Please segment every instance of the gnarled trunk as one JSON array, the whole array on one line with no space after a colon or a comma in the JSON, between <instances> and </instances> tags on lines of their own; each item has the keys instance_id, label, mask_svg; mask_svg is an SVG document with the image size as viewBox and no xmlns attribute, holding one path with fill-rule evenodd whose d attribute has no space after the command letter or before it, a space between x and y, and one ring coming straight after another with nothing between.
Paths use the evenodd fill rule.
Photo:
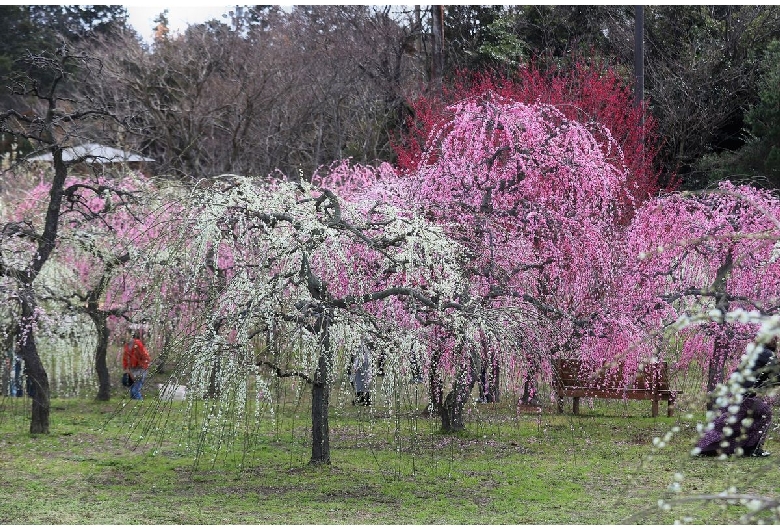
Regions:
<instances>
[{"instance_id":1,"label":"gnarled trunk","mask_svg":"<svg viewBox=\"0 0 780 530\"><path fill-rule=\"evenodd\" d=\"M50 389L48 377L37 350L34 337L35 319L35 305L33 295L26 292L27 296L22 296L22 315L19 321L16 334L19 354L24 362L28 383L29 392L32 402L30 430L30 434L48 434L50 426Z\"/></svg>"},{"instance_id":2,"label":"gnarled trunk","mask_svg":"<svg viewBox=\"0 0 780 530\"><path fill-rule=\"evenodd\" d=\"M440 415L442 422L442 430L445 432L451 432L460 431L465 429L465 422L463 418L463 411L473 388L474 384L472 379L472 383L454 383L453 388L447 395L442 404L440 411Z\"/></svg>"},{"instance_id":3,"label":"gnarled trunk","mask_svg":"<svg viewBox=\"0 0 780 530\"><path fill-rule=\"evenodd\" d=\"M716 332L714 340L713 353L710 359L707 371L707 392L711 397L713 392L719 383L723 382L725 374L724 372L728 356L732 346L733 331L728 323L722 323ZM712 410L714 405L713 399L708 399L707 404L707 410Z\"/></svg>"},{"instance_id":4,"label":"gnarled trunk","mask_svg":"<svg viewBox=\"0 0 780 530\"><path fill-rule=\"evenodd\" d=\"M481 345L483 356L481 360L479 388L480 394L480 400L485 403L496 403L499 401L500 367L499 360L495 351L491 351L488 347L484 335L481 340Z\"/></svg>"},{"instance_id":5,"label":"gnarled trunk","mask_svg":"<svg viewBox=\"0 0 780 530\"><path fill-rule=\"evenodd\" d=\"M67 175L67 167L63 161L62 150L60 146L55 145L52 150L55 173L49 194L50 198L47 209L43 232L38 243L38 248L29 266L22 275L20 290L21 315L17 329L17 337L20 357L24 360L32 398L30 434L48 434L50 425L50 389L48 376L39 356L33 333L37 323L37 303L33 283L56 246L60 213L63 197L62 193ZM50 114L55 104L51 103Z\"/></svg>"},{"instance_id":6,"label":"gnarled trunk","mask_svg":"<svg viewBox=\"0 0 780 530\"><path fill-rule=\"evenodd\" d=\"M101 401L109 401L111 389L110 376L107 365L108 331L105 314L97 314L89 313L92 319L97 333L97 342L95 356L95 370L98 377L98 391L96 396L96 400Z\"/></svg>"},{"instance_id":7,"label":"gnarled trunk","mask_svg":"<svg viewBox=\"0 0 780 530\"><path fill-rule=\"evenodd\" d=\"M442 422L442 430L445 432L451 432L460 431L465 429L465 422L463 416L463 412L477 380L476 374L479 373L480 366L479 357L474 348L468 359L464 359L463 365L456 376L452 389L443 400L440 410L440 415Z\"/></svg>"},{"instance_id":8,"label":"gnarled trunk","mask_svg":"<svg viewBox=\"0 0 780 530\"><path fill-rule=\"evenodd\" d=\"M733 332L729 324L725 322L725 316L729 310L730 302L727 292L727 279L733 267L732 251L730 248L728 254L718 269L712 287L715 292L715 308L719 310L724 317L724 321L719 324L714 341L714 351L709 363L708 370L707 392L711 393L719 383L723 380L726 361L731 347ZM710 399L707 406L709 411L712 407L712 403Z\"/></svg>"},{"instance_id":9,"label":"gnarled trunk","mask_svg":"<svg viewBox=\"0 0 780 530\"><path fill-rule=\"evenodd\" d=\"M429 390L430 412L433 414L441 414L444 400L444 395L443 380L439 370L440 352L433 352L429 368Z\"/></svg>"},{"instance_id":10,"label":"gnarled trunk","mask_svg":"<svg viewBox=\"0 0 780 530\"><path fill-rule=\"evenodd\" d=\"M330 373L330 367L333 361L329 332L329 315L324 315L319 318L316 327L319 331L321 339L320 346L320 354L318 358L318 365L313 378L311 411L312 425L312 453L310 464L315 465L323 465L330 464L329 429L329 401L330 385L329 381Z\"/></svg>"}]
</instances>

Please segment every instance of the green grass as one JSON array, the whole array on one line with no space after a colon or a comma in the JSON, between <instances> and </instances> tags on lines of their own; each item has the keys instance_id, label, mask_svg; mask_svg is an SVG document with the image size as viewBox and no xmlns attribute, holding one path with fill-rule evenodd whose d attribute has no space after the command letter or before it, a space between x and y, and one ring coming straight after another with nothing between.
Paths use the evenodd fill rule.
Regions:
<instances>
[{"instance_id":1,"label":"green grass","mask_svg":"<svg viewBox=\"0 0 780 530\"><path fill-rule=\"evenodd\" d=\"M669 523L679 520L708 524L736 522L747 510L744 506L698 502L673 504L668 512L658 508L659 498L678 502L693 495L716 494L732 487L739 492L780 498L780 472L775 458L720 460L690 458L698 412L692 418L682 409L675 418L649 418L649 402L596 401L578 417L546 410L541 414L518 414L508 400L498 405L473 405L468 410L468 431L455 435L440 434L437 421L407 407L396 412L380 406L370 410L348 406L333 409L331 420L332 466L309 467L308 403L290 399L273 418L264 418L245 454L241 443L224 451L212 462L212 450L205 447L196 467L186 446L184 406L178 403L167 415L167 423L145 423L158 408L154 400L123 404L120 397L107 404L81 399L53 400L51 435L28 435L29 401L5 397L0 406L0 524L574 524ZM654 448L651 441L676 425L680 430L665 449ZM780 455L777 431L772 432L766 449ZM676 473L683 474L680 493L668 491Z\"/></svg>"}]
</instances>

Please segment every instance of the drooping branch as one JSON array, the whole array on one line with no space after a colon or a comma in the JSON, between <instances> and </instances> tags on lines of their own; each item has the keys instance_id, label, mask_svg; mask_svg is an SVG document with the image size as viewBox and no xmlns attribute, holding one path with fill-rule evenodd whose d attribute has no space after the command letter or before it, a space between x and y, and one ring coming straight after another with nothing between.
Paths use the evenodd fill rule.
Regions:
<instances>
[{"instance_id":1,"label":"drooping branch","mask_svg":"<svg viewBox=\"0 0 780 530\"><path fill-rule=\"evenodd\" d=\"M33 242L38 242L40 238L39 234L35 230L31 223L27 221L22 221L18 222L9 222L4 225L2 229L2 236L6 238L15 237L19 237L26 238Z\"/></svg>"},{"instance_id":2,"label":"drooping branch","mask_svg":"<svg viewBox=\"0 0 780 530\"><path fill-rule=\"evenodd\" d=\"M453 309L461 310L465 308L461 303L450 301L443 302L438 299L438 296L430 297L426 295L419 290L407 287L392 287L389 288L361 295L352 295L337 299L329 303L332 307L345 309L355 305L362 305L367 303L392 297L398 297L405 296L410 297L430 308L435 308L440 310Z\"/></svg>"},{"instance_id":3,"label":"drooping branch","mask_svg":"<svg viewBox=\"0 0 780 530\"><path fill-rule=\"evenodd\" d=\"M265 366L271 368L275 376L279 378L298 377L304 381L309 384L313 384L314 380L307 374L299 371L294 370L288 371L283 371L280 367L269 361L262 361L257 364L257 366Z\"/></svg>"}]
</instances>

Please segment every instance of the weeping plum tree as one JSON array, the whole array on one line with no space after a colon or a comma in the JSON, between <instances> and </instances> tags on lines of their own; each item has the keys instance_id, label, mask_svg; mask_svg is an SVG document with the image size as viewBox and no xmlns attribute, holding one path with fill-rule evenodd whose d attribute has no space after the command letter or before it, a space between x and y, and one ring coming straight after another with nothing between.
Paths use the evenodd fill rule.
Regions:
<instances>
[{"instance_id":1,"label":"weeping plum tree","mask_svg":"<svg viewBox=\"0 0 780 530\"><path fill-rule=\"evenodd\" d=\"M725 367L733 368L756 332L756 327L733 319L728 322L723 317L730 311L752 311L765 316L774 314L780 306L780 288L777 243L780 232L780 202L772 193L747 186L737 186L724 181L714 191L665 195L649 202L638 211L626 238L627 266L622 275L624 309L621 313L635 320L634 324L625 321L623 329L631 329L653 341L655 350L660 352L661 330L689 314L709 314L709 323L682 332L683 344L679 366L685 368L695 361L707 371L706 391L711 391L722 381Z\"/></svg>"},{"instance_id":2,"label":"weeping plum tree","mask_svg":"<svg viewBox=\"0 0 780 530\"><path fill-rule=\"evenodd\" d=\"M399 314L453 313L442 318L457 319L463 285L457 261L459 247L443 235L440 229L395 207L375 201L345 202L329 190L304 183L259 184L247 178L231 177L206 183L192 192L175 229L169 232L185 238L169 240L165 247L178 255L179 267L160 270L162 285L185 278L185 291L201 290L219 280L219 287L204 305L201 320L190 320L195 330L187 349L177 360L176 379L189 381L188 397L216 396L204 429L219 429L220 419L233 424L233 411L260 406L260 401L269 397L261 367L272 367L271 376L297 376L312 386L312 464L330 463L328 413L330 390L340 352L355 349L365 334L382 327L385 337L402 334L389 315ZM283 357L278 352L254 350L252 339L270 333L282 333L282 342L297 345ZM386 318L383 326L376 326L381 317ZM413 320L405 333L415 329Z\"/></svg>"},{"instance_id":3,"label":"weeping plum tree","mask_svg":"<svg viewBox=\"0 0 780 530\"><path fill-rule=\"evenodd\" d=\"M476 379L475 368L481 364L499 365L532 378L541 367L548 371L550 356L581 348L586 336L596 332L601 319L609 318L605 306L620 259L612 243L623 231L623 222L643 199L621 151L608 129L595 122L585 124L570 118L555 106L544 104L527 104L490 89L446 107L432 126L423 148L403 176L404 192L418 214L441 225L447 235L465 247L469 258L464 264L470 300L489 311L512 310L521 315L510 328L513 340L485 335L482 339L482 359L470 364L451 356L453 350L436 345L443 357L436 361L437 367L471 366L454 377L454 396L439 397L442 417L458 417Z\"/></svg>"},{"instance_id":4,"label":"weeping plum tree","mask_svg":"<svg viewBox=\"0 0 780 530\"><path fill-rule=\"evenodd\" d=\"M656 122L645 105L637 106L632 90L632 81L623 77L616 68L592 59L574 62L570 67L545 70L534 64L520 67L509 76L487 71L461 72L452 88L444 88L440 98L421 97L411 103L415 116L408 121L406 133L396 147L399 169L404 172L414 171L425 158L431 132L443 128L453 117L448 106L461 100L476 97L489 92L497 94L507 101L529 105L539 103L553 106L568 119L585 124L597 123L599 128L590 128L590 132L595 135L605 156L611 159L615 156L615 147L619 148L622 158L617 165L625 165L628 170L624 190L619 197L628 216L643 201L651 197L660 189L659 172L655 167L659 141ZM599 129L610 132L608 137L602 136Z\"/></svg>"},{"instance_id":5,"label":"weeping plum tree","mask_svg":"<svg viewBox=\"0 0 780 530\"><path fill-rule=\"evenodd\" d=\"M482 340L482 363L472 363L471 376L454 380L474 381L476 365L481 364L483 394L491 382L497 387L498 365L525 373L523 400L530 400L535 390L533 381L540 370L549 371L548 357L582 348L587 337L603 335L613 317L607 304L621 257L614 244L638 207L659 189L659 172L653 167L657 149L656 124L645 108L635 105L630 85L614 69L593 61L577 63L572 69L545 72L533 65L518 69L511 78L491 73L464 74L451 90L445 88L440 98L424 97L413 102L414 117L407 125L407 132L396 148L399 170L409 182L406 188L421 214L445 227L449 236L466 246L476 261L467 269L473 293L486 307L514 307L519 300L523 316L511 342L502 346ZM519 364L507 352L507 346L527 352ZM588 356L613 356L618 350L599 351L589 349ZM435 402L441 402L436 396L440 378L433 377L431 392ZM454 365L443 358L436 365ZM534 109L523 116L519 109Z\"/></svg>"},{"instance_id":6,"label":"weeping plum tree","mask_svg":"<svg viewBox=\"0 0 780 530\"><path fill-rule=\"evenodd\" d=\"M623 152L606 127L592 131L565 117L555 106L522 104L489 92L447 107L442 115L452 117L437 123L413 170L404 175L423 215L442 225L447 234L465 247L474 264L465 269L472 296L496 305L525 305L520 332L535 339L542 362L565 351L600 364L619 359L626 362L626 378L641 361L661 354L659 344L648 339L648 314L676 317L667 313L698 296L698 308L711 304L722 313L733 307L754 307L768 314L776 308L777 289L771 253L775 239L776 199L746 187L737 191L726 187L695 200L687 195L673 195L647 203L647 187L637 186L629 164L623 162ZM723 370L726 353L741 349L755 330L732 324L718 333L707 362L712 369L708 386L711 390ZM671 268L653 269L652 261L635 265L639 240L645 253L660 246L682 248L680 261ZM671 275L677 278L661 292L654 288ZM680 203L669 211L656 205ZM744 231L753 235L743 241L737 236ZM505 357L501 365L518 367ZM537 329L545 330L538 337L531 334ZM544 317L531 324L534 314ZM652 333L663 328L650 326Z\"/></svg>"},{"instance_id":7,"label":"weeping plum tree","mask_svg":"<svg viewBox=\"0 0 780 530\"><path fill-rule=\"evenodd\" d=\"M716 381L716 386L707 378L709 413L695 425L700 436L714 427L715 418L727 411L731 412L723 432L740 419L735 414L747 392L753 391L772 400L777 398L777 387L746 388L745 381L755 380L756 374L752 369L764 346L770 346L780 335L780 317L778 310L777 262L780 245L780 205L775 195L746 186L736 186L724 181L717 190L661 197L647 205L647 211L638 213L630 238L629 271L625 276L627 282L640 282L625 289L632 303L635 318L643 321L644 338L660 342L658 330L666 327L684 342L678 364L683 370L695 362L712 376L710 368L717 365L716 375L720 377L723 363L728 365L731 376ZM764 524L777 521L777 496L755 495L753 474L742 481L734 480L727 492L714 483L714 490L694 486L695 494L686 493L687 485L679 472L675 476L677 493L658 502L664 512L694 503L699 514L703 503L720 509L727 505L746 507L734 512L735 523L743 524ZM654 441L656 448L678 449L677 445L667 444L679 431L677 426ZM729 326L735 332L725 335L720 331Z\"/></svg>"},{"instance_id":8,"label":"weeping plum tree","mask_svg":"<svg viewBox=\"0 0 780 530\"><path fill-rule=\"evenodd\" d=\"M66 180L63 192L67 199L62 207L58 246L52 255L51 267L58 271L53 281L42 281L37 286L39 299L54 303L60 313L59 317L67 313L81 313L87 315L94 325L97 340L93 366L98 378L97 400L109 400L111 387L107 359L111 319L127 319L140 308L133 306L134 292L142 288L138 281L127 281L122 269L136 257L137 249L147 237L154 237L154 227L148 225L149 215L148 208L152 187L150 181L142 175L127 173L120 177L98 177L86 180L82 177L70 177ZM32 225L41 224L42 209L40 205L45 205L51 190L50 184L44 183L29 191L21 202L13 208L15 219L24 219Z\"/></svg>"}]
</instances>

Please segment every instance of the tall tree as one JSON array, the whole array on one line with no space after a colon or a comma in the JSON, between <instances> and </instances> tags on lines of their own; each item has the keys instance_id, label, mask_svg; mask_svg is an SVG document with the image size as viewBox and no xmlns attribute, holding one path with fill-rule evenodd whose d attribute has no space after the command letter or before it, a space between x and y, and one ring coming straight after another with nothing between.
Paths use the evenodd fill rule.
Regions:
<instances>
[{"instance_id":1,"label":"tall tree","mask_svg":"<svg viewBox=\"0 0 780 530\"><path fill-rule=\"evenodd\" d=\"M90 34L103 34L116 27L124 26L126 18L126 9L121 6L28 5L1 5L0 10L0 31L5 36L0 46L0 108L8 107L16 100L8 90L13 79L19 75L24 76L29 72L22 58L28 54L39 55L45 53L53 53L62 41L73 43ZM44 71L37 75L47 75Z\"/></svg>"},{"instance_id":2,"label":"tall tree","mask_svg":"<svg viewBox=\"0 0 780 530\"><path fill-rule=\"evenodd\" d=\"M517 11L514 7L474 5L460 5L456 6L446 6L444 21L447 39L446 58L446 68L450 76L459 70L476 71L499 66L517 67L518 61L524 59L526 50L521 33L515 31L515 15Z\"/></svg>"},{"instance_id":3,"label":"tall tree","mask_svg":"<svg viewBox=\"0 0 780 530\"><path fill-rule=\"evenodd\" d=\"M780 10L775 6L648 6L646 10L645 24L646 36L646 88L652 111L659 123L659 133L667 140L661 156L669 171L675 170L679 173L684 189L697 189L706 186L709 178L696 170L695 163L706 153L739 147L744 142L740 135L744 122L744 110L756 100L760 72L759 63L762 52L770 41L780 35Z\"/></svg>"},{"instance_id":4,"label":"tall tree","mask_svg":"<svg viewBox=\"0 0 780 530\"><path fill-rule=\"evenodd\" d=\"M24 114L12 108L0 113L0 132L8 133L28 140L40 150L51 152L53 161L53 174L47 200L43 206L44 213L42 224L36 225L23 219L8 219L2 230L3 254L0 263L0 275L10 281L13 289L4 292L10 302L18 305L18 318L15 331L17 349L27 368L33 394L30 433L49 433L50 397L49 379L38 352L35 337L39 315L39 303L35 283L58 244L63 205L77 203L79 194L85 185L77 184L66 186L69 165L80 160L66 161L63 155L64 147L83 132L81 125L101 117L111 116L110 109L95 107L77 98L68 88L66 81L75 72L89 71L94 65L87 56L71 53L65 45L54 54L28 55L26 61L28 75L19 79L14 86L14 95L24 98L30 107Z\"/></svg>"},{"instance_id":5,"label":"tall tree","mask_svg":"<svg viewBox=\"0 0 780 530\"><path fill-rule=\"evenodd\" d=\"M431 84L435 94L441 93L444 74L445 41L444 24L444 6L434 4L431 8L431 39L432 43L431 60Z\"/></svg>"},{"instance_id":6,"label":"tall tree","mask_svg":"<svg viewBox=\"0 0 780 530\"><path fill-rule=\"evenodd\" d=\"M745 114L746 127L744 133L746 144L737 150L725 150L720 153L706 156L697 164L697 170L703 173L710 182L728 179L732 181L748 182L758 186L773 189L780 188L780 131L780 108L777 87L780 82L780 41L771 41L761 61L761 76L758 86L759 99Z\"/></svg>"}]
</instances>

